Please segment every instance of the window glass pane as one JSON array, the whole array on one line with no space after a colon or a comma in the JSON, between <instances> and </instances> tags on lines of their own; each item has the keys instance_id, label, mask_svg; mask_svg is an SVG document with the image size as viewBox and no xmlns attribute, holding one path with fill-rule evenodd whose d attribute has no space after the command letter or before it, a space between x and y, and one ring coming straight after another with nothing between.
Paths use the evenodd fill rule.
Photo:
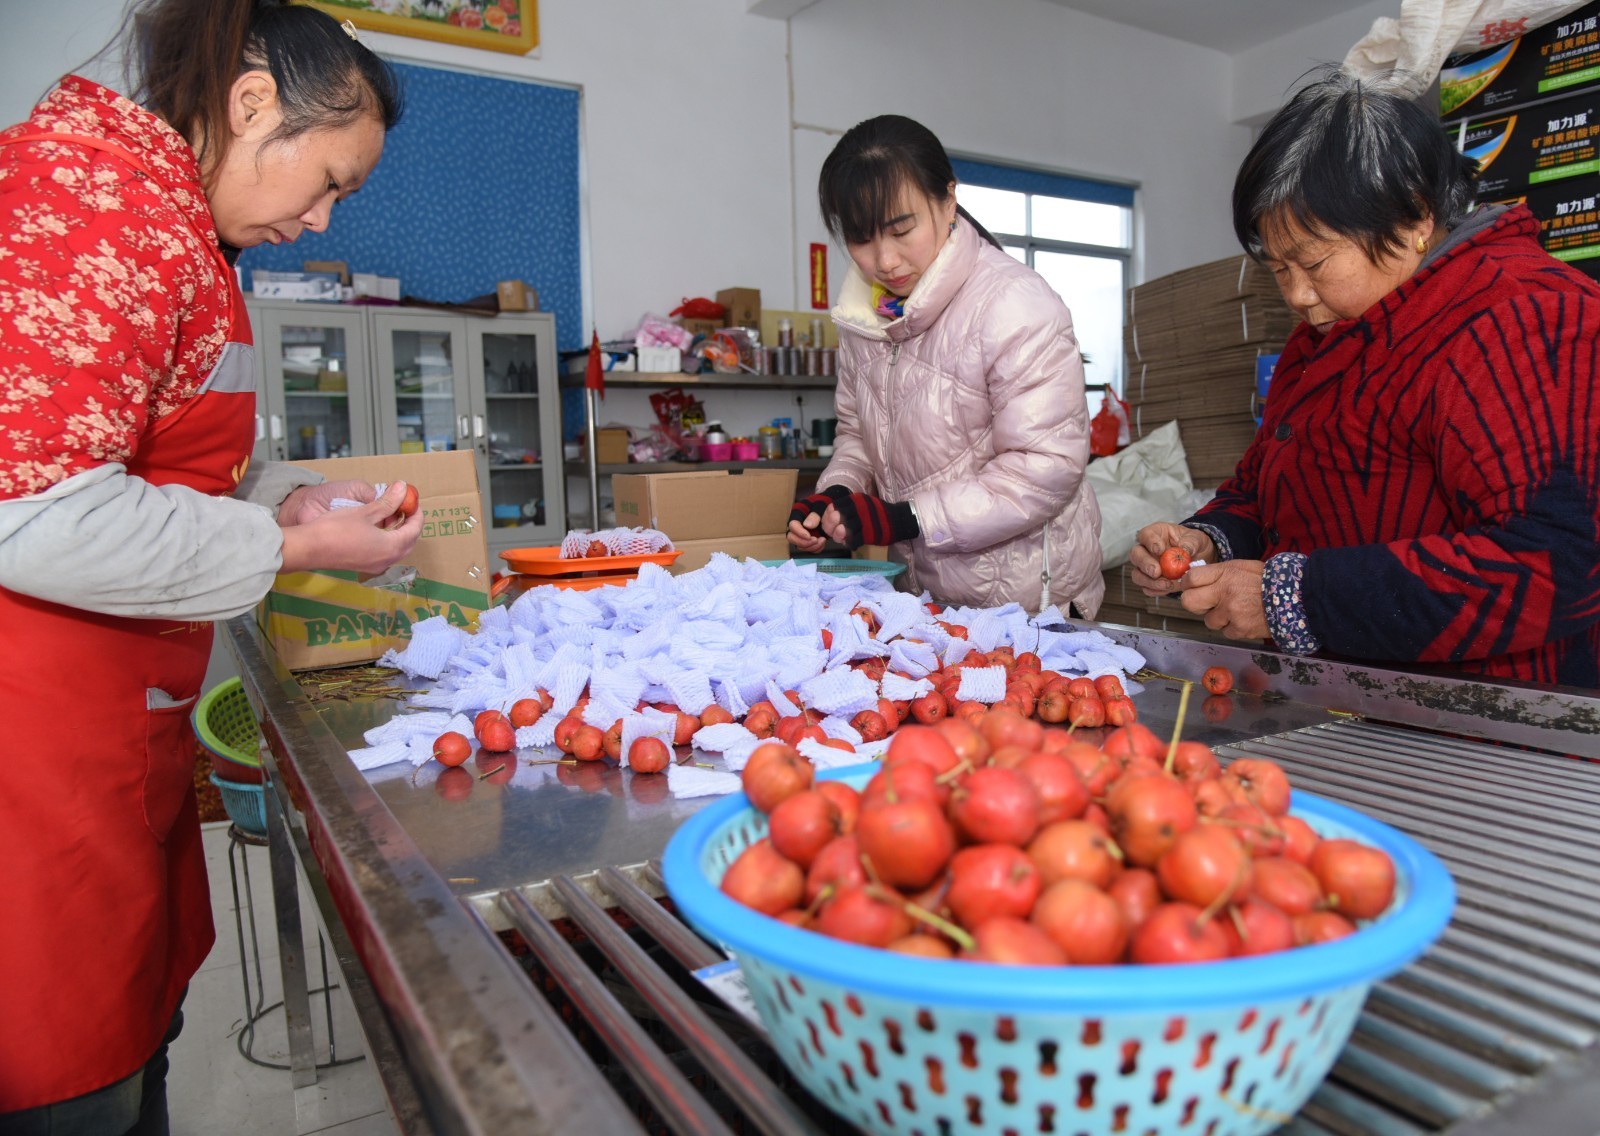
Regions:
<instances>
[{"instance_id":1,"label":"window glass pane","mask_svg":"<svg viewBox=\"0 0 1600 1136\"><path fill-rule=\"evenodd\" d=\"M1123 388L1123 352L1122 343L1124 267L1121 259L1035 250L1034 267L1059 294L1070 309L1074 331L1086 360L1085 372L1088 383L1110 383L1120 392ZM1098 400L1090 398L1091 411L1098 406Z\"/></svg>"},{"instance_id":2,"label":"window glass pane","mask_svg":"<svg viewBox=\"0 0 1600 1136\"><path fill-rule=\"evenodd\" d=\"M1032 236L1045 239L1121 248L1129 247L1131 243L1131 211L1126 207L1035 195L1033 199Z\"/></svg>"},{"instance_id":3,"label":"window glass pane","mask_svg":"<svg viewBox=\"0 0 1600 1136\"><path fill-rule=\"evenodd\" d=\"M1023 235L1027 234L1026 195L1020 192L957 184L957 201L982 225L992 233Z\"/></svg>"},{"instance_id":4,"label":"window glass pane","mask_svg":"<svg viewBox=\"0 0 1600 1136\"><path fill-rule=\"evenodd\" d=\"M1002 246L1005 252L1018 261L1025 264L1027 263L1027 250L1025 246L1008 244Z\"/></svg>"}]
</instances>

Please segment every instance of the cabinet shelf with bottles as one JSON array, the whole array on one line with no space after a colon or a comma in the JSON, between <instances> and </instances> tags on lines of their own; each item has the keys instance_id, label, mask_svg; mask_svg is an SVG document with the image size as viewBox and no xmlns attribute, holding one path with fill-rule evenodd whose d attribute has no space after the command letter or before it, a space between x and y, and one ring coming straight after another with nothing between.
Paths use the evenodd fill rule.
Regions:
<instances>
[{"instance_id":1,"label":"cabinet shelf with bottles","mask_svg":"<svg viewBox=\"0 0 1600 1136\"><path fill-rule=\"evenodd\" d=\"M586 489L586 501L572 503L573 525L591 526L590 518L601 515L601 481L616 474L786 468L799 470L803 487L814 483L816 474L826 467L829 459L805 457L738 462L708 462L600 463L591 456L597 454L596 433L601 419L597 393L584 388L583 358L575 353L569 356L559 385L582 392L584 415L584 456L565 462L567 473ZM837 385L836 376L784 376L744 373L728 374L711 372L697 374L624 371L611 371L604 374L607 388L649 390L677 387L701 396L714 392L826 392L831 396Z\"/></svg>"}]
</instances>

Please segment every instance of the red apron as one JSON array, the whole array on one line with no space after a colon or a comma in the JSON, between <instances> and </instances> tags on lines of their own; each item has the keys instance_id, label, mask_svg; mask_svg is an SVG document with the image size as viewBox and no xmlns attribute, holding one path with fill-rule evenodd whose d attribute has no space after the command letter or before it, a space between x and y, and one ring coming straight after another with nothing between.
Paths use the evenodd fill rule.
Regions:
<instances>
[{"instance_id":1,"label":"red apron","mask_svg":"<svg viewBox=\"0 0 1600 1136\"><path fill-rule=\"evenodd\" d=\"M193 784L196 744L190 717L207 669L212 641L211 624L111 617L0 590L0 626L7 649L0 664L0 706L6 734L0 774L0 1114L65 1100L122 1080L153 1056L184 988L210 951L215 936ZM196 396L147 430L127 472L154 485L183 485L211 495L232 495L243 475L253 443L254 375L248 319L232 268L217 249L216 270L231 296L230 341ZM34 134L6 141L60 140L111 153L148 175L141 162L121 148L94 137Z\"/></svg>"}]
</instances>

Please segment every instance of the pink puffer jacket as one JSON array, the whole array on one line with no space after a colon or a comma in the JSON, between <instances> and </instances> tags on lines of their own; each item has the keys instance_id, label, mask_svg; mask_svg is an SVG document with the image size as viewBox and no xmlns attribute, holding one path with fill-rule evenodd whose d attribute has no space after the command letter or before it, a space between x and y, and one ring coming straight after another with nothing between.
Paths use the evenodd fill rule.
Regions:
<instances>
[{"instance_id":1,"label":"pink puffer jacket","mask_svg":"<svg viewBox=\"0 0 1600 1136\"><path fill-rule=\"evenodd\" d=\"M823 487L837 484L892 500L913 502L922 536L893 546L891 556L909 567L902 585L949 603L992 607L1014 600L1033 612L1053 603L1066 613L1070 602L1087 618L1096 614L1103 596L1098 504L1083 474L1088 458L1088 417L1082 362L1066 305L1038 274L987 243L963 218L907 301L903 318L887 324L872 312L870 283L852 266L832 315L841 335L835 454L818 482Z\"/></svg>"}]
</instances>

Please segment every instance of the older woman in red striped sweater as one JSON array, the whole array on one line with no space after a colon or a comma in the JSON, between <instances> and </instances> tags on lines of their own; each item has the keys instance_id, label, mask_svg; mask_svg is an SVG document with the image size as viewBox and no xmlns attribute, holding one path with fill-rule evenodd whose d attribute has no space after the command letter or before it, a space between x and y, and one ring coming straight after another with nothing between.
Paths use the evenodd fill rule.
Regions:
<instances>
[{"instance_id":1,"label":"older woman in red striped sweater","mask_svg":"<svg viewBox=\"0 0 1600 1136\"><path fill-rule=\"evenodd\" d=\"M1247 251L1273 269L1287 302L1302 318L1279 359L1257 438L1212 502L1181 524L1154 523L1141 531L1131 558L1148 595L1181 589L1183 605L1231 638L1271 638L1283 650L1375 660L1439 664L1488 675L1593 688L1600 679L1600 285L1542 251L1537 220L1525 206L1471 205L1477 167L1454 150L1431 113L1395 93L1387 80L1358 80L1334 71L1305 86L1269 123L1243 163L1234 190L1234 228ZM1173 584L1160 578L1157 557L1174 544L1207 563Z\"/></svg>"}]
</instances>

